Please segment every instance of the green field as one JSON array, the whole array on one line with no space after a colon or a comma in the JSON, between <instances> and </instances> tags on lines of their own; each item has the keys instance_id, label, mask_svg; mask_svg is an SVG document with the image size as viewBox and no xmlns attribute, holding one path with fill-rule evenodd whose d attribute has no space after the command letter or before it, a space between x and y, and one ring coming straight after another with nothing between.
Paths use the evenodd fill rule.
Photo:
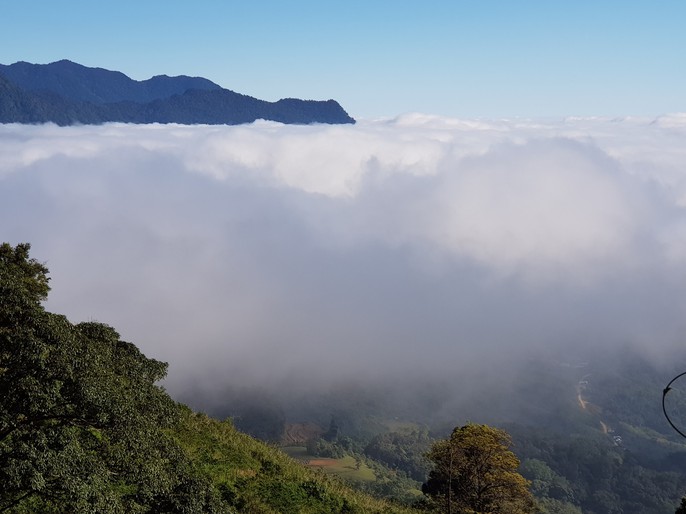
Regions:
<instances>
[{"instance_id":1,"label":"green field","mask_svg":"<svg viewBox=\"0 0 686 514\"><path fill-rule=\"evenodd\" d=\"M303 463L311 469L320 470L325 473L338 476L347 480L362 482L372 482L376 480L376 476L371 468L363 461L357 461L353 456L348 456L338 459L316 457L308 454L305 447L296 446L282 447L282 450L289 456Z\"/></svg>"}]
</instances>

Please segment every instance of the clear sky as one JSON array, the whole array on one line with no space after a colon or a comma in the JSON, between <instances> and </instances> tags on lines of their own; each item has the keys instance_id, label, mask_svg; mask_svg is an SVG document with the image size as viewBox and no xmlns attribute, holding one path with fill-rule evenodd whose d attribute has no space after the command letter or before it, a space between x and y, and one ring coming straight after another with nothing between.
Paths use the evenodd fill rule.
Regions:
<instances>
[{"instance_id":1,"label":"clear sky","mask_svg":"<svg viewBox=\"0 0 686 514\"><path fill-rule=\"evenodd\" d=\"M415 0L291 0L206 0L193 2L176 0L120 0L113 2L86 0L0 0L0 63L8 64L21 60L42 64L66 58L86 65L119 70L138 80L158 74L203 76L236 91L269 100L285 97L338 100L352 116L366 118L418 112L464 117L599 115L655 115L686 110L686 0L637 1L633 0Z\"/></svg>"}]
</instances>

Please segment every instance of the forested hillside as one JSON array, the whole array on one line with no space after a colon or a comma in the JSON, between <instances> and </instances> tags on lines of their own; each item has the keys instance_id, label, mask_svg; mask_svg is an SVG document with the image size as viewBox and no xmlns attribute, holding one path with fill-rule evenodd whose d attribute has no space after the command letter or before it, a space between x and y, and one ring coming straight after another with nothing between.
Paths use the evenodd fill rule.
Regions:
<instances>
[{"instance_id":1,"label":"forested hillside","mask_svg":"<svg viewBox=\"0 0 686 514\"><path fill-rule=\"evenodd\" d=\"M233 404L238 423L246 430L268 427L257 435L274 440L288 430L290 413L297 411L297 419L315 421L320 429L303 449L287 449L305 461L317 458L326 469L348 478L357 487L380 496L401 499L411 504L431 468L425 457L433 441L447 436L456 424L472 420L502 427L513 437L513 450L521 462L520 472L533 483L531 488L544 512L593 513L673 513L686 491L686 441L670 427L661 409L661 395L668 382L686 367L684 351L676 348L670 363L659 363L629 347L618 349L579 349L564 359L548 354L535 357L501 388L484 386L448 409L440 405L450 397L447 389L428 388L426 395L413 396L410 384L401 396L406 402L396 404L397 396L388 392L351 388L345 393L311 393L308 401L298 397L298 404L280 403L261 392L259 406L250 408L246 392L241 402L227 397L227 404ZM686 428L686 396L682 379L675 382L666 399L666 407L677 427ZM372 468L377 480L367 480L347 469L348 459L361 462L361 472ZM425 406L433 405L437 412L453 411L453 418L433 415Z\"/></svg>"},{"instance_id":2,"label":"forested hillside","mask_svg":"<svg viewBox=\"0 0 686 514\"><path fill-rule=\"evenodd\" d=\"M257 513L381 512L445 511L447 505L487 512L513 507L512 512L532 512L531 490L542 513L673 513L686 489L686 444L663 419L659 400L664 386L678 364L666 370L631 352L577 364L539 360L521 373L509 405L496 420L495 398L482 414L508 431L470 423L454 429L434 420L432 425L393 416L392 407L378 408L378 399L356 395L346 409L343 399L325 404L331 417L327 429L312 422L286 434L287 416L276 403L244 397L238 424L272 441L288 440L290 457L274 444L266 444L238 431L230 419L220 421L175 402L157 383L166 375L166 364L144 356L134 344L123 341L113 328L98 322L73 324L62 315L50 313L42 305L50 288L47 267L29 256L29 244L0 247L0 513L112 512ZM675 381L666 405L676 425L683 426L686 398ZM510 496L488 497L479 487L497 480ZM466 480L487 468L484 480ZM314 402L309 409L324 410Z\"/></svg>"},{"instance_id":3,"label":"forested hillside","mask_svg":"<svg viewBox=\"0 0 686 514\"><path fill-rule=\"evenodd\" d=\"M29 245L0 245L0 485L0 512L16 513L121 512L217 513L236 512L272 513L321 512L406 512L403 508L355 492L336 481L299 465L280 451L238 432L229 421L218 422L174 402L156 382L165 377L166 364L146 357L132 344L121 340L114 328L95 322L72 324L65 317L45 311L41 303L49 292L46 266L29 257Z\"/></svg>"}]
</instances>

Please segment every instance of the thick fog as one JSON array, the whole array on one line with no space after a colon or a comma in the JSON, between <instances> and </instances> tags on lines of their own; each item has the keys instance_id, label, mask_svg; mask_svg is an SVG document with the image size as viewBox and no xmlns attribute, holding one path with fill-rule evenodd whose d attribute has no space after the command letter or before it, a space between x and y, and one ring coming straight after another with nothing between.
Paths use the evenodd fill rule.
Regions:
<instances>
[{"instance_id":1,"label":"thick fog","mask_svg":"<svg viewBox=\"0 0 686 514\"><path fill-rule=\"evenodd\" d=\"M98 320L111 325L150 356L171 363L166 387L175 395L249 387L311 389L348 381L376 384L392 379L414 384L420 376L450 381L457 376L499 376L535 354L565 355L570 349L632 344L657 361L669 361L671 349L686 341L686 114L655 119L459 120L409 114L393 120L366 120L352 126L288 126L265 122L244 126L109 125L80 127L0 125L0 234L3 241L32 243L32 256L47 263L52 277L48 309L65 314L73 321Z\"/></svg>"}]
</instances>

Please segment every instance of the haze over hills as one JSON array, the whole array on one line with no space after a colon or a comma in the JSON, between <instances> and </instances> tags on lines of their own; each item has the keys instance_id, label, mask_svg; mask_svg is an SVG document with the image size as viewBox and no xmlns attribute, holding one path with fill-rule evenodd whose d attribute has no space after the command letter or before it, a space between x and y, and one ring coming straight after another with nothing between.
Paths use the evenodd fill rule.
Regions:
<instances>
[{"instance_id":1,"label":"haze over hills","mask_svg":"<svg viewBox=\"0 0 686 514\"><path fill-rule=\"evenodd\" d=\"M222 418L233 415L239 428L275 440L283 430L298 445L290 454L309 462L336 458L338 469L366 480L361 487L397 499L419 491L395 470L400 467L419 481L427 472L419 460L430 437L443 437L464 421L508 424L524 474L550 513L671 513L686 490L686 449L660 414L660 391L682 368L686 275L682 272L686 246L684 117L680 114L651 119L467 120L412 114L389 120L365 120L353 126L295 126L260 123L237 127L196 126L192 127L111 124L100 126L0 125L0 227L9 242L32 240L55 272L53 306L77 320L110 320L148 353L171 363L165 388L177 399ZM96 104L69 101L53 92L28 92L6 79L4 99L47 102L56 97L71 107ZM266 458L254 463L275 484L286 473ZM300 505L319 489L306 478L305 488L287 486ZM218 462L212 431L198 453ZM675 389L668 406L676 419L686 404ZM286 424L316 424L298 439ZM226 498L248 494L228 480ZM172 98L179 103L192 95L223 92L194 90ZM262 481L245 488L262 499ZM376 469L364 462L372 457L389 466ZM253 468L240 468L241 477L253 477Z\"/></svg>"},{"instance_id":2,"label":"haze over hills","mask_svg":"<svg viewBox=\"0 0 686 514\"><path fill-rule=\"evenodd\" d=\"M0 123L39 123L52 122L59 125L94 124L109 122L144 123L217 124L235 125L262 119L289 124L308 124L315 123L338 124L355 122L335 100L320 101L293 99L282 99L276 102L268 102L225 89L205 78L184 76L170 77L163 75L140 81L134 80L120 72L88 67L66 60L44 65L19 62L9 65L0 65Z\"/></svg>"}]
</instances>

